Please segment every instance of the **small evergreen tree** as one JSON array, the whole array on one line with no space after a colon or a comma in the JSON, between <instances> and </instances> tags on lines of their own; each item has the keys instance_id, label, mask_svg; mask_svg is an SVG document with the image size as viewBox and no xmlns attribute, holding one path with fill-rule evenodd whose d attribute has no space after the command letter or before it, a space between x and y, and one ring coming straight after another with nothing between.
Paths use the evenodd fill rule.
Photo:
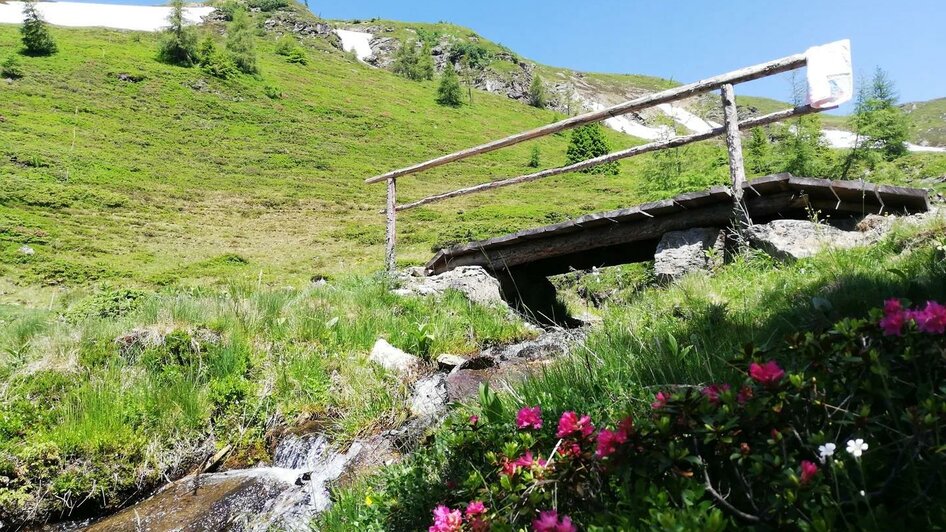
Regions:
<instances>
[{"instance_id":1,"label":"small evergreen tree","mask_svg":"<svg viewBox=\"0 0 946 532\"><path fill-rule=\"evenodd\" d=\"M58 51L58 47L51 35L46 24L37 11L35 1L29 0L24 3L23 10L24 22L20 29L25 54L33 56L48 56L54 54Z\"/></svg>"},{"instance_id":2,"label":"small evergreen tree","mask_svg":"<svg viewBox=\"0 0 946 532\"><path fill-rule=\"evenodd\" d=\"M247 74L254 74L258 72L256 47L253 32L250 26L250 19L244 9L239 9L234 12L232 22L228 25L226 47L233 62L240 71Z\"/></svg>"},{"instance_id":3,"label":"small evergreen tree","mask_svg":"<svg viewBox=\"0 0 946 532\"><path fill-rule=\"evenodd\" d=\"M417 63L417 75L418 79L430 81L433 80L435 73L435 66L430 45L425 43L422 48Z\"/></svg>"},{"instance_id":4,"label":"small evergreen tree","mask_svg":"<svg viewBox=\"0 0 946 532\"><path fill-rule=\"evenodd\" d=\"M775 147L775 152L779 160L780 171L789 172L797 176L820 177L826 175L828 168L828 159L829 151L823 140L821 118L816 115L801 116L793 125L781 128L778 142Z\"/></svg>"},{"instance_id":5,"label":"small evergreen tree","mask_svg":"<svg viewBox=\"0 0 946 532\"><path fill-rule=\"evenodd\" d=\"M438 95L437 102L443 105L457 107L461 105L462 93L457 74L452 64L448 63L444 70L438 90Z\"/></svg>"},{"instance_id":6,"label":"small evergreen tree","mask_svg":"<svg viewBox=\"0 0 946 532\"><path fill-rule=\"evenodd\" d=\"M434 76L434 64L430 48L426 44L419 50L416 41L408 41L402 45L396 54L394 63L392 68L394 72L404 77L415 81L428 80L432 80Z\"/></svg>"},{"instance_id":7,"label":"small evergreen tree","mask_svg":"<svg viewBox=\"0 0 946 532\"><path fill-rule=\"evenodd\" d=\"M748 140L745 145L746 155L746 166L752 175L768 175L772 170L773 163L772 156L772 146L769 137L764 128L758 127L752 129Z\"/></svg>"},{"instance_id":8,"label":"small evergreen tree","mask_svg":"<svg viewBox=\"0 0 946 532\"><path fill-rule=\"evenodd\" d=\"M197 50L199 64L205 72L212 76L223 79L227 79L238 75L239 71L228 53L218 47L212 35L208 34L201 42Z\"/></svg>"},{"instance_id":9,"label":"small evergreen tree","mask_svg":"<svg viewBox=\"0 0 946 532\"><path fill-rule=\"evenodd\" d=\"M11 54L0 66L0 77L11 79L19 79L23 77L23 72L20 66L20 64L16 56Z\"/></svg>"},{"instance_id":10,"label":"small evergreen tree","mask_svg":"<svg viewBox=\"0 0 946 532\"><path fill-rule=\"evenodd\" d=\"M909 131L908 118L902 109L897 106L898 98L894 84L883 69L877 68L871 83L863 86L859 91L854 114L851 120L851 126L858 135L861 144L854 151L865 155L871 152L879 153L887 161L893 160L907 153L906 142ZM853 153L852 157L857 158L859 154Z\"/></svg>"},{"instance_id":11,"label":"small evergreen tree","mask_svg":"<svg viewBox=\"0 0 946 532\"><path fill-rule=\"evenodd\" d=\"M592 123L577 128L572 131L570 142L567 151L567 164L572 164L608 154L610 149L600 124ZM616 161L607 163L583 170L582 173L618 175L620 168Z\"/></svg>"},{"instance_id":12,"label":"small evergreen tree","mask_svg":"<svg viewBox=\"0 0 946 532\"><path fill-rule=\"evenodd\" d=\"M532 168L537 168L540 166L541 152L539 146L533 146L531 152L530 160L529 161L528 166Z\"/></svg>"},{"instance_id":13,"label":"small evergreen tree","mask_svg":"<svg viewBox=\"0 0 946 532\"><path fill-rule=\"evenodd\" d=\"M159 48L159 59L165 63L184 66L190 66L198 62L197 42L198 38L195 28L187 25L184 16L184 0L173 0L171 4L171 11L168 17L169 27L164 31Z\"/></svg>"},{"instance_id":14,"label":"small evergreen tree","mask_svg":"<svg viewBox=\"0 0 946 532\"><path fill-rule=\"evenodd\" d=\"M544 85L539 75L534 73L529 91L529 104L540 109L546 107L547 103L547 97Z\"/></svg>"}]
</instances>

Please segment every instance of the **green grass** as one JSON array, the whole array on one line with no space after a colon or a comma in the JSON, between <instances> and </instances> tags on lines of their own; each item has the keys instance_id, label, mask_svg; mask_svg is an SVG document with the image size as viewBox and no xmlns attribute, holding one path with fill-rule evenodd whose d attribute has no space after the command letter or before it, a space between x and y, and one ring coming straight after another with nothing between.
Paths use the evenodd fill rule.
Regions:
<instances>
[{"instance_id":1,"label":"green grass","mask_svg":"<svg viewBox=\"0 0 946 532\"><path fill-rule=\"evenodd\" d=\"M912 121L911 141L918 144L926 144L934 146L946 146L946 97L923 102L907 103L902 106Z\"/></svg>"}]
</instances>

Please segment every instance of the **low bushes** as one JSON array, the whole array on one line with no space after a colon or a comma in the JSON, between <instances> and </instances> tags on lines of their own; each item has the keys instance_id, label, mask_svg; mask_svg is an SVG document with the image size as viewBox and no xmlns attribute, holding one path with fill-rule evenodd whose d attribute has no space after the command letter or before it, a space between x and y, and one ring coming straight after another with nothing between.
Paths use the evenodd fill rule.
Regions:
<instances>
[{"instance_id":1,"label":"low bushes","mask_svg":"<svg viewBox=\"0 0 946 532\"><path fill-rule=\"evenodd\" d=\"M769 529L899 528L908 525L929 528L946 524L946 512L940 502L946 498L946 447L942 443L946 435L946 307L932 301L911 308L905 301L891 300L862 319L842 319L825 333L798 333L766 352L750 346L730 360L743 377L723 383L655 388L651 396L598 413L598 418L570 411L548 415L540 405L523 407L515 416L486 388L472 417L453 416L432 450L387 476L365 502L341 499L342 511L330 517L329 529L347 519L366 527L407 528L425 526L436 532L496 529L552 531L649 528L718 530L739 526Z\"/></svg>"}]
</instances>

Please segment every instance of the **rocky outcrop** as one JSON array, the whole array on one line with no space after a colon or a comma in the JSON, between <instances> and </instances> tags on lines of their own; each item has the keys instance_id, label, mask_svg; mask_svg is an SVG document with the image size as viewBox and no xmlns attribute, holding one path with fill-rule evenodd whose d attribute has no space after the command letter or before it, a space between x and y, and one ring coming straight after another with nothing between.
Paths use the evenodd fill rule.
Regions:
<instances>
[{"instance_id":1,"label":"rocky outcrop","mask_svg":"<svg viewBox=\"0 0 946 532\"><path fill-rule=\"evenodd\" d=\"M423 361L419 358L413 355L407 353L395 347L383 339L379 339L375 344L369 356L370 361L379 365L389 371L397 373L404 376L415 374L421 371L423 367Z\"/></svg>"},{"instance_id":2,"label":"rocky outcrop","mask_svg":"<svg viewBox=\"0 0 946 532\"><path fill-rule=\"evenodd\" d=\"M765 224L753 225L746 231L751 244L782 260L794 260L810 257L826 249L848 249L869 243L872 239L860 231L844 231L833 226L805 220L775 220Z\"/></svg>"},{"instance_id":3,"label":"rocky outcrop","mask_svg":"<svg viewBox=\"0 0 946 532\"><path fill-rule=\"evenodd\" d=\"M654 271L659 280L666 282L675 280L693 271L710 270L721 265L723 260L725 241L725 233L717 228L694 228L683 231L674 231L666 233L660 240L655 254Z\"/></svg>"},{"instance_id":4,"label":"rocky outcrop","mask_svg":"<svg viewBox=\"0 0 946 532\"><path fill-rule=\"evenodd\" d=\"M418 268L409 270L400 278L403 284L402 288L395 290L396 294L403 296L438 296L449 290L455 290L461 292L472 302L487 306L506 306L501 294L500 283L482 268L477 266L457 268L448 272L434 276L425 276L422 269Z\"/></svg>"}]
</instances>

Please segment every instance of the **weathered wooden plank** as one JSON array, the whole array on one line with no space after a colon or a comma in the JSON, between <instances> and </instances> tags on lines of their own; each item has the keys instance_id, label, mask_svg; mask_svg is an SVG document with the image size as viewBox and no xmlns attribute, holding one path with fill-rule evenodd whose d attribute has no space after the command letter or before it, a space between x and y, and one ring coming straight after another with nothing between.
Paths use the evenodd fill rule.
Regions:
<instances>
[{"instance_id":1,"label":"weathered wooden plank","mask_svg":"<svg viewBox=\"0 0 946 532\"><path fill-rule=\"evenodd\" d=\"M718 89L725 84L737 84L788 71L803 67L807 62L805 54L797 54L769 62L737 70L724 74L641 97L597 111L586 113L551 124L437 158L366 179L365 183L374 183L415 173L541 137L583 125L622 115L649 107L682 99L693 95Z\"/></svg>"},{"instance_id":2,"label":"weathered wooden plank","mask_svg":"<svg viewBox=\"0 0 946 532\"><path fill-rule=\"evenodd\" d=\"M732 84L724 84L721 88L721 95L724 117L731 183L733 194L733 219L745 226L751 223L743 207L743 198L746 179L743 158L737 107L734 89Z\"/></svg>"},{"instance_id":3,"label":"weathered wooden plank","mask_svg":"<svg viewBox=\"0 0 946 532\"><path fill-rule=\"evenodd\" d=\"M665 232L693 227L725 225L730 220L732 209L730 204L724 203L692 211L682 211L635 222L616 224L608 227L560 235L553 235L543 239L522 242L517 245L497 248L482 244L473 251L461 253L446 253L427 265L427 271L433 275L458 266L479 265L493 270L511 268L550 258L601 248L660 238ZM780 194L769 197L753 198L746 201L751 213L763 215L769 215L784 210L800 209L807 205L807 197L791 194Z\"/></svg>"},{"instance_id":4,"label":"weathered wooden plank","mask_svg":"<svg viewBox=\"0 0 946 532\"><path fill-rule=\"evenodd\" d=\"M426 197L397 207L398 211L409 210L420 206L461 196L523 183L567 173L576 172L599 165L655 151L683 146L692 143L706 140L722 135L727 131L724 126L707 132L677 137L663 141L646 144L615 152L569 165L545 170L521 176L493 181ZM801 116L821 111L807 106L801 106L746 120L741 127L748 129L780 121L790 117Z\"/></svg>"},{"instance_id":5,"label":"weathered wooden plank","mask_svg":"<svg viewBox=\"0 0 946 532\"><path fill-rule=\"evenodd\" d=\"M388 272L394 272L396 267L395 253L396 235L396 179L392 178L388 180L386 206L386 230L385 251L386 249L385 261Z\"/></svg>"}]
</instances>

